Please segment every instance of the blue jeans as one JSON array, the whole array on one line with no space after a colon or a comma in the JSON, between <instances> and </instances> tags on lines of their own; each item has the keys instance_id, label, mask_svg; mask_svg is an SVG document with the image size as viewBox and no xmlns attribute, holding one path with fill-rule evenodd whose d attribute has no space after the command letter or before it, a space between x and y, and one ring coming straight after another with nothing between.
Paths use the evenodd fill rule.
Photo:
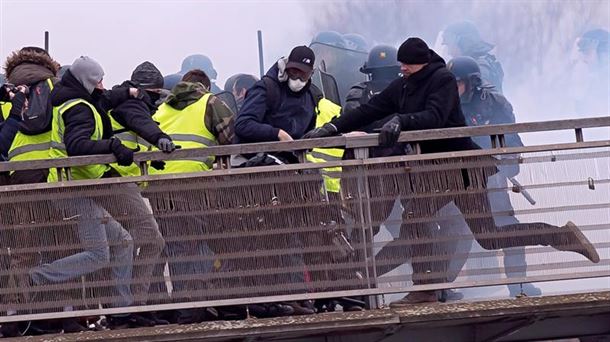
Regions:
<instances>
[{"instance_id":1,"label":"blue jeans","mask_svg":"<svg viewBox=\"0 0 610 342\"><path fill-rule=\"evenodd\" d=\"M110 216L106 210L93 200L89 198L60 200L57 205L62 210L78 221L77 225L78 235L83 251L55 261L32 268L29 272L34 283L38 285L68 281L96 271L108 266L111 262L116 266L112 266L112 273L115 280L118 297L113 306L118 307L127 306L133 304L133 298L130 288L133 260L133 243L131 235L115 220Z\"/></svg>"}]
</instances>

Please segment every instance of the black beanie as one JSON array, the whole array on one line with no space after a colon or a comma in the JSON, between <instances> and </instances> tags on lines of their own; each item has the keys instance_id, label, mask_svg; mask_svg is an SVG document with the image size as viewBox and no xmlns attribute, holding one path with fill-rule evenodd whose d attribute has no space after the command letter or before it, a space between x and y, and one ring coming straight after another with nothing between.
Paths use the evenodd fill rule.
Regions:
<instances>
[{"instance_id":1,"label":"black beanie","mask_svg":"<svg viewBox=\"0 0 610 342\"><path fill-rule=\"evenodd\" d=\"M398 50L397 60L405 64L425 64L430 62L430 55L429 48L425 42L421 38L411 37L401 44Z\"/></svg>"}]
</instances>

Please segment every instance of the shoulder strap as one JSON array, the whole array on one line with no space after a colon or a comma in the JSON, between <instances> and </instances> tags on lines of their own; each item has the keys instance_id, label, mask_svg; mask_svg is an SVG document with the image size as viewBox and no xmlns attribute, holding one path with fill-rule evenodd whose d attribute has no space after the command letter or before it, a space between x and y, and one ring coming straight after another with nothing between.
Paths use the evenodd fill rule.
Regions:
<instances>
[{"instance_id":1,"label":"shoulder strap","mask_svg":"<svg viewBox=\"0 0 610 342\"><path fill-rule=\"evenodd\" d=\"M265 75L262 79L264 83L266 90L266 107L267 111L272 111L277 110L280 104L279 102L280 94L280 90L278 85L275 80Z\"/></svg>"}]
</instances>

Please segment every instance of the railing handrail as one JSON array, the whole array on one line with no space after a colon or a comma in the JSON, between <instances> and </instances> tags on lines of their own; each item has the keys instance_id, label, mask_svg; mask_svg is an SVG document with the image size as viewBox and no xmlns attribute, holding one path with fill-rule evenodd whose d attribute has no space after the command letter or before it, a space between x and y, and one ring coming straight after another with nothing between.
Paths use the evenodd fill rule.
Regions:
<instances>
[{"instance_id":1,"label":"railing handrail","mask_svg":"<svg viewBox=\"0 0 610 342\"><path fill-rule=\"evenodd\" d=\"M295 151L309 150L315 148L333 147L356 148L366 148L378 146L378 134L368 134L368 135L348 137L344 136L283 142L272 142L214 146L204 148L177 150L169 154L160 151L136 153L134 159L135 163L154 160L175 160L213 156L226 156L242 154L250 154L262 152ZM411 143L425 141L480 136L498 136L507 134L540 132L560 130L579 130L585 128L610 127L610 116L579 119L560 120L494 125L434 129L402 132L399 141ZM105 155L97 155L27 161L7 162L0 162L0 172L54 168L69 167L96 164L108 164L116 162L116 158L110 154Z\"/></svg>"}]
</instances>

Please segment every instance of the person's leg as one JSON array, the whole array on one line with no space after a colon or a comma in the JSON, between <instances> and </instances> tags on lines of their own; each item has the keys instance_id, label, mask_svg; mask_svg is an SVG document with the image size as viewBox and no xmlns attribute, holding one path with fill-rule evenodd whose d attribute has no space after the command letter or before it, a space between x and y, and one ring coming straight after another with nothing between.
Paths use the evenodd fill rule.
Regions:
<instances>
[{"instance_id":1,"label":"person's leg","mask_svg":"<svg viewBox=\"0 0 610 342\"><path fill-rule=\"evenodd\" d=\"M147 300L148 292L153 275L153 271L161 253L162 253L165 243L147 200L142 197L140 188L134 184L129 184L118 187L115 195L104 200L104 204L109 213L118 220L121 224L129 233L132 236L137 254L134 261L133 274L132 292L138 304L145 304Z\"/></svg>"}]
</instances>

